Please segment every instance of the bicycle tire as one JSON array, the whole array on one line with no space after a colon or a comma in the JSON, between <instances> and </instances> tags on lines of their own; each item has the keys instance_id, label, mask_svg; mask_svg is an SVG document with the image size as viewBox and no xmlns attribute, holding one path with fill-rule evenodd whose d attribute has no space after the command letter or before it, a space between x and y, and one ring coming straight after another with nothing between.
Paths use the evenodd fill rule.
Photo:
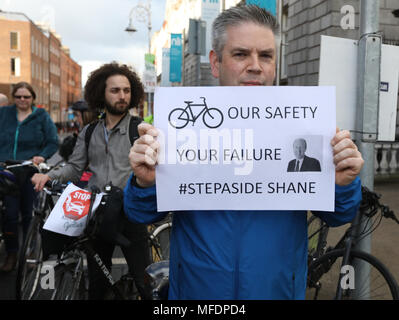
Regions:
<instances>
[{"instance_id":1,"label":"bicycle tire","mask_svg":"<svg viewBox=\"0 0 399 320\"><path fill-rule=\"evenodd\" d=\"M29 227L25 241L19 256L16 280L16 296L17 300L30 300L33 298L38 286L40 279L40 273L42 265L42 255L43 257L40 229L42 225L41 220L38 216L34 216Z\"/></svg>"},{"instance_id":2,"label":"bicycle tire","mask_svg":"<svg viewBox=\"0 0 399 320\"><path fill-rule=\"evenodd\" d=\"M308 238L308 252L309 256L313 256L317 250L319 237L319 233L315 233L316 231L320 229L322 224L319 218L313 215L307 220Z\"/></svg>"},{"instance_id":3,"label":"bicycle tire","mask_svg":"<svg viewBox=\"0 0 399 320\"><path fill-rule=\"evenodd\" d=\"M399 290L395 279L386 267L375 257L365 252L355 250L351 250L349 260L351 265L360 261L364 262L370 266L370 271L368 274L370 278L369 296L364 290L363 284L354 283L354 290L349 288L343 292L343 299L353 299L390 300L399 300ZM319 299L326 300L335 299L341 269L342 261L345 249L338 249L328 252L311 263L308 269L308 280L307 299Z\"/></svg>"},{"instance_id":4,"label":"bicycle tire","mask_svg":"<svg viewBox=\"0 0 399 320\"><path fill-rule=\"evenodd\" d=\"M54 300L86 300L86 292L84 280L84 275L83 266L80 266L80 270L76 271L77 263L72 263L67 265L63 264L60 264L55 267L55 275L56 281L55 296Z\"/></svg>"},{"instance_id":5,"label":"bicycle tire","mask_svg":"<svg viewBox=\"0 0 399 320\"><path fill-rule=\"evenodd\" d=\"M150 237L150 257L152 263L157 262L164 260L169 260L170 248L170 236L172 228L172 222L167 222L157 227L151 234Z\"/></svg>"},{"instance_id":6,"label":"bicycle tire","mask_svg":"<svg viewBox=\"0 0 399 320\"><path fill-rule=\"evenodd\" d=\"M168 120L172 127L176 128L177 129L182 129L185 127L186 127L190 120L190 118L189 114L185 109L181 108L176 108L172 110L169 115ZM183 124L177 124L177 120L183 120ZM183 118L180 117L184 114L186 115L186 118L181 119ZM177 112L181 112L180 115L177 115L176 111Z\"/></svg>"},{"instance_id":7,"label":"bicycle tire","mask_svg":"<svg viewBox=\"0 0 399 320\"><path fill-rule=\"evenodd\" d=\"M308 218L307 222L308 228L307 226L308 234L308 253L309 261L312 261L317 258L321 256L324 252L326 245L327 245L328 227L326 227L324 222L316 216L312 215Z\"/></svg>"},{"instance_id":8,"label":"bicycle tire","mask_svg":"<svg viewBox=\"0 0 399 320\"><path fill-rule=\"evenodd\" d=\"M203 121L206 126L213 129L217 128L222 124L224 119L223 114L221 111L216 108L209 108L211 109L207 109L203 116ZM216 124L209 124L211 120L213 122L216 117ZM213 118L207 120L207 116L208 117ZM213 115L211 113L212 111Z\"/></svg>"}]
</instances>

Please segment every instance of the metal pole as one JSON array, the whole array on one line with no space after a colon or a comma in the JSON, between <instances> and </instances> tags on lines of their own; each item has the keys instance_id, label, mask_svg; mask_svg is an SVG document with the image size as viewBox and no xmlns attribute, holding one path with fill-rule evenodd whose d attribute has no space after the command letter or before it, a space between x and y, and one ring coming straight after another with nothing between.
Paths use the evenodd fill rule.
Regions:
<instances>
[{"instance_id":1,"label":"metal pole","mask_svg":"<svg viewBox=\"0 0 399 320\"><path fill-rule=\"evenodd\" d=\"M362 185L372 190L374 189L374 145L377 139L378 131L378 120L380 80L381 46L381 38L378 33L379 27L379 1L371 0L361 0L360 31L360 37L358 51L358 76L357 99L357 116L355 140L365 162L364 167L360 174ZM358 264L354 266L355 268L355 287L363 286L369 294L370 286L369 275L370 269L368 265ZM357 245L356 249L371 253L371 234L361 240ZM360 225L359 232L366 228L366 222L363 220Z\"/></svg>"},{"instance_id":2,"label":"metal pole","mask_svg":"<svg viewBox=\"0 0 399 320\"><path fill-rule=\"evenodd\" d=\"M148 26L148 53L151 54L151 33L152 29L151 16L151 0L148 0L147 2L147 6L148 16L147 15L148 22L147 20ZM151 92L148 92L148 111L149 115L153 115L152 94Z\"/></svg>"},{"instance_id":3,"label":"metal pole","mask_svg":"<svg viewBox=\"0 0 399 320\"><path fill-rule=\"evenodd\" d=\"M278 58L277 61L277 68L276 81L276 85L278 86L280 85L281 75L280 77L281 69L281 63L283 58L281 52L282 54L282 31L283 33L282 26L282 13L283 7L282 0L278 0L277 3L278 7L278 11L279 31L279 38L276 44L277 50L276 54Z\"/></svg>"}]
</instances>

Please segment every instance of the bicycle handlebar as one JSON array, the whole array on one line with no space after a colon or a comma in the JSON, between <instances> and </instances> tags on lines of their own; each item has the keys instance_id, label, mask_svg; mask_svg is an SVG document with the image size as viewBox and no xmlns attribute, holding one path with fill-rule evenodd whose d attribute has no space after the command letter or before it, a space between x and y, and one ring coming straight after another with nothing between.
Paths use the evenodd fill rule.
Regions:
<instances>
[{"instance_id":1,"label":"bicycle handlebar","mask_svg":"<svg viewBox=\"0 0 399 320\"><path fill-rule=\"evenodd\" d=\"M393 220L399 224L399 221L392 210L388 206L381 204L379 200L381 197L381 195L369 190L367 187L362 186L362 201L360 207L360 209L365 216L369 218L373 217L381 209L382 214L385 218L389 218Z\"/></svg>"},{"instance_id":2,"label":"bicycle handlebar","mask_svg":"<svg viewBox=\"0 0 399 320\"><path fill-rule=\"evenodd\" d=\"M58 195L69 185L60 183L58 180L54 180L50 181L47 181L45 185L45 191L51 194L56 195Z\"/></svg>"},{"instance_id":3,"label":"bicycle handlebar","mask_svg":"<svg viewBox=\"0 0 399 320\"><path fill-rule=\"evenodd\" d=\"M28 166L33 166L33 162L31 161L27 161L11 160L7 160L5 161L0 163L1 166L8 170L9 169Z\"/></svg>"}]
</instances>

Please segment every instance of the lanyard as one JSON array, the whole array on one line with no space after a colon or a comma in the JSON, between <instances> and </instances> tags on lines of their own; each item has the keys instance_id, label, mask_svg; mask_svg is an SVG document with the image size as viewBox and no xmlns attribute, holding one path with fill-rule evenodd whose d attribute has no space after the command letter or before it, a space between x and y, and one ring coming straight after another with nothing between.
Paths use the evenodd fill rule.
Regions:
<instances>
[{"instance_id":1,"label":"lanyard","mask_svg":"<svg viewBox=\"0 0 399 320\"><path fill-rule=\"evenodd\" d=\"M108 153L108 147L109 137L109 133L104 124L105 122L102 123L104 131L104 135L106 143L106 153Z\"/></svg>"}]
</instances>

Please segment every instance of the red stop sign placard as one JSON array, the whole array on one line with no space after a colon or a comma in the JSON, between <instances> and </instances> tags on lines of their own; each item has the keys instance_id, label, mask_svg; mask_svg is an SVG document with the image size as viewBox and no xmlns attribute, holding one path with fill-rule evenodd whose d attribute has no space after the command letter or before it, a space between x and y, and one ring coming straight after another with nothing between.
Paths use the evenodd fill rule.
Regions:
<instances>
[{"instance_id":1,"label":"red stop sign placard","mask_svg":"<svg viewBox=\"0 0 399 320\"><path fill-rule=\"evenodd\" d=\"M90 205L91 193L87 191L82 190L78 190L70 193L67 197L63 205L64 215L68 218L74 220L80 220L88 214L89 207Z\"/></svg>"}]
</instances>

